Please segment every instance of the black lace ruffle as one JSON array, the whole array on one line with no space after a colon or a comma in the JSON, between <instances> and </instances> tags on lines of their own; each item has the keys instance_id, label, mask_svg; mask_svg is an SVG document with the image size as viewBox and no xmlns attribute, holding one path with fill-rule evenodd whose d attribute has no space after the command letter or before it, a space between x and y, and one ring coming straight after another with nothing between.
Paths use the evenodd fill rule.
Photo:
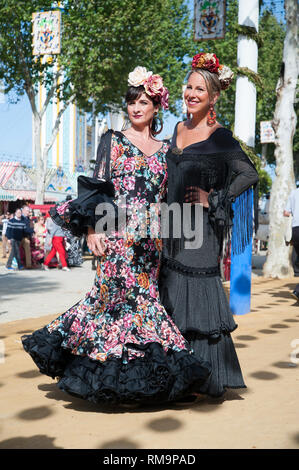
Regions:
<instances>
[{"instance_id":1,"label":"black lace ruffle","mask_svg":"<svg viewBox=\"0 0 299 470\"><path fill-rule=\"evenodd\" d=\"M150 343L143 346L145 355L141 358L137 358L126 363L122 359L112 358L104 362L93 360L86 356L74 355L69 351L61 347L62 337L59 332L49 333L46 327L31 334L22 337L22 341L25 351L29 353L41 372L54 378L59 377L58 388L70 394L97 403L108 403L112 404L138 402L143 403L156 403L176 400L186 394L193 387L204 383L210 374L211 370L209 363L195 359L194 355L187 351L176 352L172 350L165 353L161 345L157 343Z\"/></svg>"},{"instance_id":2,"label":"black lace ruffle","mask_svg":"<svg viewBox=\"0 0 299 470\"><path fill-rule=\"evenodd\" d=\"M208 198L209 206L208 210L209 220L217 236L220 240L228 234L233 224L233 219L234 215L232 207L233 198L227 198L227 190L222 189L220 190L214 190L209 194Z\"/></svg>"},{"instance_id":3,"label":"black lace ruffle","mask_svg":"<svg viewBox=\"0 0 299 470\"><path fill-rule=\"evenodd\" d=\"M170 269L178 272L183 275L194 277L210 277L219 276L220 274L219 266L215 266L203 268L195 268L190 266L186 266L174 259L163 257L161 263Z\"/></svg>"},{"instance_id":4,"label":"black lace ruffle","mask_svg":"<svg viewBox=\"0 0 299 470\"><path fill-rule=\"evenodd\" d=\"M50 209L51 218L60 226L64 229L69 231L75 236L80 237L88 232L88 227L96 228L96 224L106 213L96 215L96 209L99 204L108 204L113 210L113 217L116 222L117 216L117 207L113 200L115 193L113 184L109 181L99 180L81 175L78 178L78 198L70 201L71 202L61 204L61 207L57 206Z\"/></svg>"},{"instance_id":5,"label":"black lace ruffle","mask_svg":"<svg viewBox=\"0 0 299 470\"><path fill-rule=\"evenodd\" d=\"M219 276L202 276L202 277L186 275L171 268L165 263L163 257L163 262L160 271L160 282L159 287L160 299L166 310L184 337L186 332L195 332L210 338L217 338L223 333L232 333L237 327L231 312L227 298L221 280Z\"/></svg>"}]
</instances>

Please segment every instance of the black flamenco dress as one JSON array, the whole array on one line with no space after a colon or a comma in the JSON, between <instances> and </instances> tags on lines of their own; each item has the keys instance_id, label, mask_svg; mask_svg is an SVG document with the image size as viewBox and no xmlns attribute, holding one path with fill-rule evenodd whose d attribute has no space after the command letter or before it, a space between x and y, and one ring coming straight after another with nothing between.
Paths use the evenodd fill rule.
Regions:
<instances>
[{"instance_id":1,"label":"black flamenco dress","mask_svg":"<svg viewBox=\"0 0 299 470\"><path fill-rule=\"evenodd\" d=\"M258 182L258 177L255 168L229 130L220 127L206 140L190 145L182 150L177 148L176 144L177 126L167 155L168 175L168 189L167 202L169 206L173 203L183 204L187 188L191 186L197 186L210 193L209 199L210 209L203 208L202 237L202 245L198 248L186 248L184 235L179 236L170 230L170 237L163 239L163 256L160 274L160 298L167 311L191 346L196 356L204 359L212 365L212 372L207 381L195 387L194 391L214 397L222 396L227 388L246 388L232 339L231 334L237 327L230 309L220 276L220 258L224 236L229 232L233 218L231 206L236 197ZM190 216L195 217L194 206ZM244 231L247 220L243 220ZM190 219L194 227L194 220Z\"/></svg>"},{"instance_id":2,"label":"black flamenco dress","mask_svg":"<svg viewBox=\"0 0 299 470\"><path fill-rule=\"evenodd\" d=\"M210 364L194 356L188 344L160 302L158 286L158 281L162 243L161 238L148 236L146 231L142 235L136 230L144 221L144 208L149 210L152 203L160 203L167 185L166 156L169 144L163 143L160 150L149 156L145 155L120 132L114 132L111 141L111 167L109 171L115 192L113 201L115 205L124 204L127 208L127 233L110 232L107 240L105 255L99 259L94 284L84 298L43 328L22 337L24 349L28 352L42 373L58 380L58 388L70 394L99 404L152 403L172 401L178 399L188 392L194 385L203 383L210 374ZM105 158L101 154L95 175L96 181L85 180L85 186L80 206L83 222L75 218L73 222L73 228L78 236L88 212L94 211L89 195L89 191L96 196L98 186L107 184L99 181L108 174Z\"/></svg>"}]
</instances>

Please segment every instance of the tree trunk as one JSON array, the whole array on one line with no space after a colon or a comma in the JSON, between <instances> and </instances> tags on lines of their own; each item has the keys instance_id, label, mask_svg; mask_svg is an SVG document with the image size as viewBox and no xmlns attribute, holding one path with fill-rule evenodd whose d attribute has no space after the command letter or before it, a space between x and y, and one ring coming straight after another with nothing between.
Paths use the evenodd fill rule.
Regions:
<instances>
[{"instance_id":1,"label":"tree trunk","mask_svg":"<svg viewBox=\"0 0 299 470\"><path fill-rule=\"evenodd\" d=\"M35 204L44 204L45 182L45 178L46 176L45 171L45 167L43 159L43 154L41 146L41 131L42 121L39 113L35 112L33 115L34 139L34 152L36 163L36 171L37 175L36 180L36 193Z\"/></svg>"},{"instance_id":2,"label":"tree trunk","mask_svg":"<svg viewBox=\"0 0 299 470\"><path fill-rule=\"evenodd\" d=\"M269 235L267 259L263 269L264 276L275 278L285 278L293 275L293 270L290 260L290 249L285 243L284 235L290 222L289 218L284 217L283 214L289 194L295 186L293 163L293 149L292 151L293 138L296 126L296 115L294 109L294 105L299 66L298 61L298 36L297 27L298 7L297 0L285 0L286 23L286 36L284 41L283 60L281 71L281 76L277 88L277 99L273 123L273 127L275 131L275 141L276 177L273 182L270 199L269 214L270 219L269 226Z\"/></svg>"},{"instance_id":3,"label":"tree trunk","mask_svg":"<svg viewBox=\"0 0 299 470\"><path fill-rule=\"evenodd\" d=\"M73 101L74 96L71 96L68 101L64 102L63 106L58 113L54 124L52 130L50 141L44 144L43 149L41 143L42 121L43 118L46 114L47 109L55 95L59 87L59 81L63 74L63 68L61 68L55 72L51 88L47 92L45 100L40 110L36 103L37 92L32 83L30 77L27 79L25 89L31 106L33 117L33 138L34 152L36 163L36 191L35 204L43 204L45 195L46 185L47 169L48 155L57 135L59 128L62 116L69 103ZM26 71L26 65L24 65L25 69Z\"/></svg>"}]
</instances>

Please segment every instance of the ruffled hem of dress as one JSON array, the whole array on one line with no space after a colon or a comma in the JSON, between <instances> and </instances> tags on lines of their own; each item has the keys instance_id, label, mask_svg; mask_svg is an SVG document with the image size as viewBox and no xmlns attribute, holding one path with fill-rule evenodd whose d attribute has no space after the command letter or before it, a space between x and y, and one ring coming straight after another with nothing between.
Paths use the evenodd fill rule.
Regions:
<instances>
[{"instance_id":1,"label":"ruffled hem of dress","mask_svg":"<svg viewBox=\"0 0 299 470\"><path fill-rule=\"evenodd\" d=\"M159 403L173 401L183 396L196 385L198 387L206 381L211 372L210 364L197 358L193 354L186 350L178 352L171 350L166 353L159 343L150 343L144 346L144 357L133 359L124 364L123 359L111 358L103 362L93 360L86 356L75 355L61 346L63 338L57 330L50 334L46 327L22 338L23 347L30 355L41 372L53 378L59 377L58 388L74 396L82 398L95 403L102 403L116 404L137 402L142 403Z\"/></svg>"},{"instance_id":2,"label":"ruffled hem of dress","mask_svg":"<svg viewBox=\"0 0 299 470\"><path fill-rule=\"evenodd\" d=\"M192 391L198 393L207 395L214 398L220 397L225 393L227 389L242 389L247 388L244 381L239 361L236 352L233 341L229 333L223 333L217 338L206 337L195 332L188 332L185 336L191 347L194 353L195 357L200 357L211 364L212 370L211 374L204 383L198 385L196 384L192 387Z\"/></svg>"},{"instance_id":3,"label":"ruffled hem of dress","mask_svg":"<svg viewBox=\"0 0 299 470\"><path fill-rule=\"evenodd\" d=\"M237 329L238 325L237 325L233 328L225 324L221 324L217 329L212 330L208 330L206 331L202 329L199 329L193 326L188 325L184 331L180 330L183 335L190 333L195 333L199 335L200 336L208 337L212 339L216 339L223 334L228 333L228 334L232 333L235 329Z\"/></svg>"},{"instance_id":4,"label":"ruffled hem of dress","mask_svg":"<svg viewBox=\"0 0 299 470\"><path fill-rule=\"evenodd\" d=\"M234 320L221 280L219 276L197 277L185 275L181 273L162 265L160 276L160 286L159 286L161 302L176 325L183 334L189 331L194 331L205 336L213 337L217 337L223 333L232 333L238 326Z\"/></svg>"}]
</instances>

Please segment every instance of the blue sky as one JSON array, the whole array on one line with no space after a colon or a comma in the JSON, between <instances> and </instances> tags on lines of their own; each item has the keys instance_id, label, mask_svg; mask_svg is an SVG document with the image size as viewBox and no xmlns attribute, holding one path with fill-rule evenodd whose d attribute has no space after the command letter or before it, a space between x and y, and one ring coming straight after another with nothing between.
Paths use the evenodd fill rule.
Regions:
<instances>
[{"instance_id":1,"label":"blue sky","mask_svg":"<svg viewBox=\"0 0 299 470\"><path fill-rule=\"evenodd\" d=\"M22 162L29 160L27 164L31 164L32 132L32 125L31 108L27 96L23 96L18 104L9 104L7 97L5 97L5 103L0 102L0 127L1 131L0 148L0 161L9 159L10 160L19 160L22 156Z\"/></svg>"},{"instance_id":2,"label":"blue sky","mask_svg":"<svg viewBox=\"0 0 299 470\"><path fill-rule=\"evenodd\" d=\"M0 161L5 161L9 160L20 161L24 164L31 165L32 157L32 120L31 109L28 98L25 94L17 104L10 104L6 96L4 103L0 102L0 132L1 136L0 143ZM159 134L159 138L163 138L172 134L174 126L178 119L178 118L168 113L168 118L163 121L163 130L161 134Z\"/></svg>"}]
</instances>

